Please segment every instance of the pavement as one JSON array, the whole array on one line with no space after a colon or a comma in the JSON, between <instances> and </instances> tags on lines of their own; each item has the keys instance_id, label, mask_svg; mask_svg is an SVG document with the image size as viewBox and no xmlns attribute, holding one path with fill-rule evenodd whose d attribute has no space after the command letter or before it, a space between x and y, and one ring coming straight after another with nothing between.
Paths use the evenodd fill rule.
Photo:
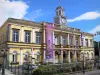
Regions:
<instances>
[{"instance_id":1,"label":"pavement","mask_svg":"<svg viewBox=\"0 0 100 75\"><path fill-rule=\"evenodd\" d=\"M94 71L85 72L85 74L82 73L74 73L74 74L70 74L70 75L100 75L100 70L94 70ZM69 74L68 75L69 75Z\"/></svg>"},{"instance_id":2,"label":"pavement","mask_svg":"<svg viewBox=\"0 0 100 75\"><path fill-rule=\"evenodd\" d=\"M5 69L5 75L16 75L14 74L10 71ZM2 75L2 72L0 70L0 75Z\"/></svg>"},{"instance_id":3,"label":"pavement","mask_svg":"<svg viewBox=\"0 0 100 75\"><path fill-rule=\"evenodd\" d=\"M93 71L85 72L85 74L81 73L68 74L61 74L64 75L100 75L100 70L95 70ZM5 75L16 75L14 74L10 71L9 70L5 70ZM0 71L0 75L3 75L1 73Z\"/></svg>"}]
</instances>

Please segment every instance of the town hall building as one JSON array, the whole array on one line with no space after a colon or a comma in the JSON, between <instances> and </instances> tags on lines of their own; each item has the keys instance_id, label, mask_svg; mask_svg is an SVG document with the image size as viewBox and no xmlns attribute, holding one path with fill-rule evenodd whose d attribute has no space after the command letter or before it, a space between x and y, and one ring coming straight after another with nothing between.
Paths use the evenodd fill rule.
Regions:
<instances>
[{"instance_id":1,"label":"town hall building","mask_svg":"<svg viewBox=\"0 0 100 75\"><path fill-rule=\"evenodd\" d=\"M94 59L94 46L93 44L94 38L93 34L92 34L85 32L81 31L81 30L76 28L70 27L67 24L67 19L64 13L65 13L63 7L59 6L56 9L56 15L54 18L54 23L51 23L43 21L42 23L25 20L22 19L8 18L2 26L1 25L0 32L0 51L7 51L6 63L9 64L13 62L15 63L18 62L21 66L24 62L28 61L33 64L39 63L40 64L48 62L50 62L54 64L63 63L73 63L74 61L78 62L82 61L83 57L82 58L83 53L85 55L85 59L90 59L88 60Z\"/></svg>"}]
</instances>

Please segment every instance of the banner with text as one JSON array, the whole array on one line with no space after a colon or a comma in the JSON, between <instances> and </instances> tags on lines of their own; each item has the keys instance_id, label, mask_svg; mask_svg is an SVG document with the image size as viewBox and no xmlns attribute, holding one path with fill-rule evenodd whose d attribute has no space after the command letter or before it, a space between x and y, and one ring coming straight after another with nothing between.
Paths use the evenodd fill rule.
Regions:
<instances>
[{"instance_id":1,"label":"banner with text","mask_svg":"<svg viewBox=\"0 0 100 75\"><path fill-rule=\"evenodd\" d=\"M53 61L53 25L51 24L47 24L46 27L46 46L47 44L46 53L46 61L51 62Z\"/></svg>"}]
</instances>

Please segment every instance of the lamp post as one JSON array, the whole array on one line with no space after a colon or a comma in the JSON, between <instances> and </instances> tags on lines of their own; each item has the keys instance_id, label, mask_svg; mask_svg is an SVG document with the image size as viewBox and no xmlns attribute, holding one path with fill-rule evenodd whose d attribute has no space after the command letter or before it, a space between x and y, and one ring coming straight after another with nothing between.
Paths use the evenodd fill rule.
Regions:
<instances>
[{"instance_id":1,"label":"lamp post","mask_svg":"<svg viewBox=\"0 0 100 75\"><path fill-rule=\"evenodd\" d=\"M2 70L2 75L5 75L5 59L7 55L7 51L9 50L1 50L3 53L3 59Z\"/></svg>"}]
</instances>

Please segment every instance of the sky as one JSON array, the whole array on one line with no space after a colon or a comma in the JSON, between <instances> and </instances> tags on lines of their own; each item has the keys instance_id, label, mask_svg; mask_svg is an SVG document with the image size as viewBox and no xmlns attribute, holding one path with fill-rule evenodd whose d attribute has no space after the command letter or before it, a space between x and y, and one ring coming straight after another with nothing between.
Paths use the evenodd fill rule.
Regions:
<instances>
[{"instance_id":1,"label":"sky","mask_svg":"<svg viewBox=\"0 0 100 75\"><path fill-rule=\"evenodd\" d=\"M23 19L39 22L45 21L49 22L53 22L54 20L55 14L56 16L55 10L59 4L59 0L0 0L0 26L2 26L2 25L7 19L8 18L10 17L11 18ZM69 27L73 27L81 29L81 31L88 32L94 34L98 31L100 31L100 7L99 3L100 5L100 0L60 0L60 4L65 10L65 14L67 18L67 23L66 23ZM94 40L99 41L100 41L100 35L96 35L98 36L94 36Z\"/></svg>"}]
</instances>

